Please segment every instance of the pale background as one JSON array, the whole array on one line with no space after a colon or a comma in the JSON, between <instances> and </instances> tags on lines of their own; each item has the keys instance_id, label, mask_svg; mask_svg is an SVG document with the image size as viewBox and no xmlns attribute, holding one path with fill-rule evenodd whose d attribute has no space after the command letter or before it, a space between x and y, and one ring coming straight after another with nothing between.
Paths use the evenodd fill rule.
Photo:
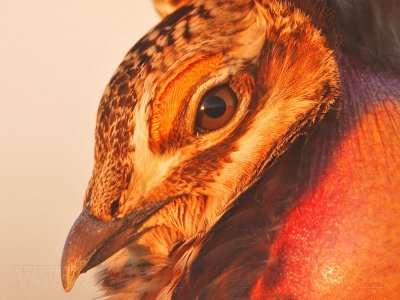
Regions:
<instances>
[{"instance_id":1,"label":"pale background","mask_svg":"<svg viewBox=\"0 0 400 300\"><path fill-rule=\"evenodd\" d=\"M159 20L149 0L24 0L0 0L0 205L0 299L10 300L19 299L92 299L99 295L93 287L92 274L81 276L73 291L66 295L62 289L59 266L64 241L74 220L79 213L86 186L92 169L95 117L98 103L107 82L129 48Z\"/></svg>"}]
</instances>

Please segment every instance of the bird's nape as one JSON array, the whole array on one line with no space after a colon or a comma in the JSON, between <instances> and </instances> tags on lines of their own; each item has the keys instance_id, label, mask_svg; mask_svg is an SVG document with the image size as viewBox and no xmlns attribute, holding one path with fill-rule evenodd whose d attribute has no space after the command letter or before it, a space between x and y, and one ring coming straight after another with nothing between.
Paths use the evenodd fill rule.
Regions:
<instances>
[{"instance_id":1,"label":"bird's nape","mask_svg":"<svg viewBox=\"0 0 400 300\"><path fill-rule=\"evenodd\" d=\"M103 291L112 299L130 298L147 299L160 298L189 299L198 297L227 299L250 298L303 297L306 290L316 297L329 297L329 293L345 281L320 279L319 274L325 274L322 262L308 264L307 258L336 262L333 271L357 286L356 275L346 276L338 271L358 263L367 252L375 258L371 240L382 241L375 228L400 228L396 218L400 213L392 196L400 191L400 177L392 168L382 171L390 155L393 166L400 166L396 153L400 92L400 81L392 58L379 65L365 65L369 58L356 58L354 44L347 42L338 23L343 16L342 1L319 2L311 1L218 1L214 0L180 1L154 0L159 13L166 17L130 50L107 87L100 103L97 119L94 172L88 187L83 211L71 230L64 249L62 271L64 287L68 291L79 274L109 259L102 265L99 278ZM367 222L352 227L345 225L386 209L390 210L386 221L378 219L367 223L375 225L367 233L363 231L358 239L363 246L352 250L360 259L342 266L328 248L348 254L340 240L355 237ZM398 239L394 237L385 244L392 253ZM376 148L376 160L370 160L365 151ZM372 176L363 176L361 170L379 170ZM346 290L338 287L337 295L346 299ZM345 157L352 157L356 163L350 165ZM308 246L318 250L316 258ZM366 269L377 269L372 261ZM385 278L379 273L379 283ZM325 284L312 285L319 280Z\"/></svg>"}]
</instances>

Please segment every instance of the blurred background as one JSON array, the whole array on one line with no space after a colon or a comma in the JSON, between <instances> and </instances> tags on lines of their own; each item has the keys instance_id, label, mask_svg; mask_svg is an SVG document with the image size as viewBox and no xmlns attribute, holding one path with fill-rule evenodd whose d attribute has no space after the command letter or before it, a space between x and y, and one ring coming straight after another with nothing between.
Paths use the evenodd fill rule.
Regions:
<instances>
[{"instance_id":1,"label":"blurred background","mask_svg":"<svg viewBox=\"0 0 400 300\"><path fill-rule=\"evenodd\" d=\"M0 228L0 299L93 299L99 296L94 286L92 272L79 278L72 292L67 294L63 291L60 279L60 260L64 242L70 228L81 209L82 201L93 163L94 130L97 107L104 88L128 49L159 20L149 0L85 0L38 0L32 1L0 0L0 197L1 205Z\"/></svg>"}]
</instances>

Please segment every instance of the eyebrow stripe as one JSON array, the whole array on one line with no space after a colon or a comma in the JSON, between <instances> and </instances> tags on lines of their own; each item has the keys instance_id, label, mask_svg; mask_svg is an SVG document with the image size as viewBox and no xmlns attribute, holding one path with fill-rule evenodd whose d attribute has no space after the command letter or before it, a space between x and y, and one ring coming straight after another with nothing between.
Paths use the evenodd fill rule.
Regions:
<instances>
[{"instance_id":1,"label":"eyebrow stripe","mask_svg":"<svg viewBox=\"0 0 400 300\"><path fill-rule=\"evenodd\" d=\"M174 121L177 117L181 107L188 98L189 94L193 87L198 83L200 79L212 73L218 69L223 59L223 54L214 54L205 56L197 57L191 61L185 62L184 67L177 70L170 80L156 93L152 108L152 113L150 123L150 145L153 150L160 151L160 145L165 142L167 142L174 129Z\"/></svg>"}]
</instances>

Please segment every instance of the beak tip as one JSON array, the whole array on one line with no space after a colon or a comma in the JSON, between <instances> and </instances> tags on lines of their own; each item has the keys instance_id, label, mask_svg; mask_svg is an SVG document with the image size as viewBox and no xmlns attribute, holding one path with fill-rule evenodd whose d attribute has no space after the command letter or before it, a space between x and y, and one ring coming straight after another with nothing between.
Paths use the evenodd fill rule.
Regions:
<instances>
[{"instance_id":1,"label":"beak tip","mask_svg":"<svg viewBox=\"0 0 400 300\"><path fill-rule=\"evenodd\" d=\"M63 287L65 292L70 292L72 290L73 284L71 284L63 283Z\"/></svg>"},{"instance_id":2,"label":"beak tip","mask_svg":"<svg viewBox=\"0 0 400 300\"><path fill-rule=\"evenodd\" d=\"M61 278L63 287L66 292L70 292L72 289L76 280L79 275L79 273L73 271L72 268L65 267L63 266L61 270Z\"/></svg>"}]
</instances>

